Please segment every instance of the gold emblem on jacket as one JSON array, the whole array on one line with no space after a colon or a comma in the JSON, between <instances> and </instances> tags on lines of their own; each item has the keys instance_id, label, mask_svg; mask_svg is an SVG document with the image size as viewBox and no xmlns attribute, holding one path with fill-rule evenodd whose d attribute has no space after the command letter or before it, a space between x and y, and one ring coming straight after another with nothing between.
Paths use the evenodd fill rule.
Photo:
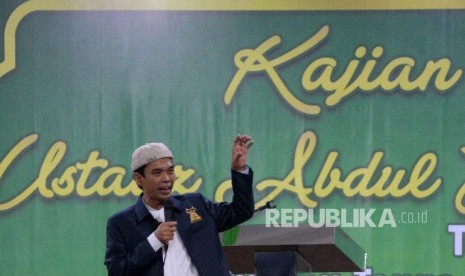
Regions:
<instances>
[{"instance_id":1,"label":"gold emblem on jacket","mask_svg":"<svg viewBox=\"0 0 465 276\"><path fill-rule=\"evenodd\" d=\"M196 212L196 208L194 207L190 207L192 208L186 208L186 213L189 214L190 218L190 223L192 224L198 222L202 220L202 217Z\"/></svg>"}]
</instances>

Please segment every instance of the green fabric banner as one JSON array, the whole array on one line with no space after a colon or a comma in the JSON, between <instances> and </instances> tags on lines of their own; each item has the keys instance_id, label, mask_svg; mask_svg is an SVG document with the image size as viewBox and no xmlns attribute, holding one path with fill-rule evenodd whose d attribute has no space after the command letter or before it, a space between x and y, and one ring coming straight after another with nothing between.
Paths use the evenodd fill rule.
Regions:
<instances>
[{"instance_id":1,"label":"green fabric banner","mask_svg":"<svg viewBox=\"0 0 465 276\"><path fill-rule=\"evenodd\" d=\"M270 227L293 227L299 224L336 224L368 252L367 271L347 275L465 275L463 234L465 230L465 90L463 69L465 65L465 5L454 1L435 6L433 1L411 5L396 0L391 6L375 1L365 8L361 0L349 7L341 1L310 2L290 1L286 8L273 1L239 1L234 8L225 1L201 1L194 6L186 1L77 1L5 1L0 4L0 24L3 36L0 45L0 237L0 275L104 275L105 234L106 220L112 214L135 202L140 191L132 180L130 157L133 150L143 143L157 141L167 143L175 154L177 180L174 193L201 192L212 200L229 201L232 195L229 179L230 152L233 139L238 132L253 136L255 143L248 160L255 173L254 193L257 207L273 199L279 213L258 212L247 224L266 224Z\"/></svg>"}]
</instances>

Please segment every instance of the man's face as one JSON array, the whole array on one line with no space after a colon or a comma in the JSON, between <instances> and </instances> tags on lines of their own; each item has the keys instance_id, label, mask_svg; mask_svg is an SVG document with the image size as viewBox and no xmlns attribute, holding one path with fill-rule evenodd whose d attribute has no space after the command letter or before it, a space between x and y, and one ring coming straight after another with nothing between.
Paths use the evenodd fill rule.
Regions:
<instances>
[{"instance_id":1,"label":"man's face","mask_svg":"<svg viewBox=\"0 0 465 276\"><path fill-rule=\"evenodd\" d=\"M137 173L135 175L135 179L142 188L145 197L147 197L152 201L159 203L166 201L169 197L171 193L174 183L176 179L174 172L174 167L173 162L171 158L163 158L150 163L145 167L144 171L145 177Z\"/></svg>"}]
</instances>

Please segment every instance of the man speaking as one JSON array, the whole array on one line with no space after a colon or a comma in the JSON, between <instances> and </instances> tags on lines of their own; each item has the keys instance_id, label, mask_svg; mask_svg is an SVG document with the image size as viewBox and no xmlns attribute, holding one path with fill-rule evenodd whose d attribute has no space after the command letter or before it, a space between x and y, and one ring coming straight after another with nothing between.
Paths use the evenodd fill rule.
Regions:
<instances>
[{"instance_id":1,"label":"man speaking","mask_svg":"<svg viewBox=\"0 0 465 276\"><path fill-rule=\"evenodd\" d=\"M253 171L246 163L249 149L253 143L252 137L245 135L236 135L233 146L231 164L232 189L234 194L232 202L215 203L198 193L170 196L175 180L173 154L167 146L161 143L149 143L138 148L133 152L131 167L134 173L133 178L143 191L135 204L109 218L107 225L105 262L109 275L145 275L186 276L190 275L209 276L229 275L227 264L221 246L218 233L229 229L251 218L254 210L254 203L252 186Z\"/></svg>"}]
</instances>

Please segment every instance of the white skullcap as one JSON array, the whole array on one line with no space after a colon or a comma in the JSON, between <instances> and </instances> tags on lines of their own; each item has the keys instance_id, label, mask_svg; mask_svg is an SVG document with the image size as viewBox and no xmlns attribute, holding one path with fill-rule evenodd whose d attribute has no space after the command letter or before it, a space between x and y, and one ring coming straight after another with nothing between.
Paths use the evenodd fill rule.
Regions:
<instances>
[{"instance_id":1,"label":"white skullcap","mask_svg":"<svg viewBox=\"0 0 465 276\"><path fill-rule=\"evenodd\" d=\"M132 171L134 171L143 166L147 164L162 158L167 158L165 157L173 158L173 155L171 151L165 144L161 143L148 143L138 148L133 152L132 157L131 167Z\"/></svg>"}]
</instances>

